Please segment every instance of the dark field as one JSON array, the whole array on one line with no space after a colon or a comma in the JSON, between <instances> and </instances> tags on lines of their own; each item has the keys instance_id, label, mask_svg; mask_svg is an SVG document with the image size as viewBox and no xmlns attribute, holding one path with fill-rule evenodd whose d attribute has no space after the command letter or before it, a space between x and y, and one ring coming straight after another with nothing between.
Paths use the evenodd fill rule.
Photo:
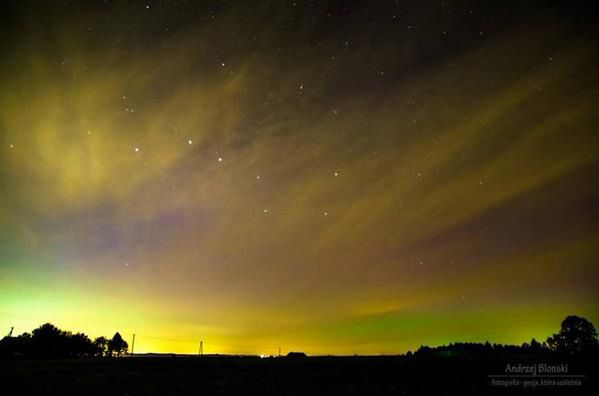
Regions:
<instances>
[{"instance_id":1,"label":"dark field","mask_svg":"<svg viewBox=\"0 0 599 396\"><path fill-rule=\"evenodd\" d=\"M485 358L443 357L422 359L415 357L341 357L269 358L221 356L189 357L167 357L150 357L47 360L24 360L16 359L0 361L0 378L4 390L11 389L10 394L129 395L245 395L249 394L272 395L410 395L414 394L457 395L513 394L598 394L596 382L597 364L595 359L579 361L528 357L518 358ZM540 362L549 364L568 363L568 374L584 375L581 385L555 385L531 387L510 387L492 386L490 375L505 374L506 364L531 364Z\"/></svg>"}]
</instances>

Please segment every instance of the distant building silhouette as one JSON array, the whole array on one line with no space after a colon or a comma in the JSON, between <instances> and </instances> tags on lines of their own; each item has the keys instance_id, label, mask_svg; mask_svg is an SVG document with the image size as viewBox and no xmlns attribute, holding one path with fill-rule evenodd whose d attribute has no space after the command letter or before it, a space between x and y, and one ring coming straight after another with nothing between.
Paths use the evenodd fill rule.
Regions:
<instances>
[{"instance_id":1,"label":"distant building silhouette","mask_svg":"<svg viewBox=\"0 0 599 396\"><path fill-rule=\"evenodd\" d=\"M305 358L308 356L303 352L297 352L291 351L293 352L289 352L286 356L288 358Z\"/></svg>"}]
</instances>

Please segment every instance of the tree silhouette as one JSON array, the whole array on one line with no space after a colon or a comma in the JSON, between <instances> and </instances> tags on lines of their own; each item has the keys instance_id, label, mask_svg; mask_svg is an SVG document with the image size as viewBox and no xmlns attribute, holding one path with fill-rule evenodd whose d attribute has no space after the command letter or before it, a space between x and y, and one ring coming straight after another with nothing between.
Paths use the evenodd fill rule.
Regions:
<instances>
[{"instance_id":1,"label":"tree silhouette","mask_svg":"<svg viewBox=\"0 0 599 396\"><path fill-rule=\"evenodd\" d=\"M36 355L45 356L56 356L65 355L65 343L66 333L57 328L53 325L49 323L46 323L32 331L31 342L32 349Z\"/></svg>"},{"instance_id":2,"label":"tree silhouette","mask_svg":"<svg viewBox=\"0 0 599 396\"><path fill-rule=\"evenodd\" d=\"M0 357L5 356L21 356L51 358L80 357L87 357L111 355L115 355L120 356L127 351L128 345L122 338L118 332L110 342L104 337L98 337L92 342L86 334L79 332L74 334L70 332L61 330L49 323L47 323L33 330L31 334L24 333L16 337L7 336L0 340Z\"/></svg>"},{"instance_id":3,"label":"tree silhouette","mask_svg":"<svg viewBox=\"0 0 599 396\"><path fill-rule=\"evenodd\" d=\"M548 351L546 345L539 342L534 338L532 338L530 342L531 343L524 342L521 347L524 352L534 354L540 354L545 353Z\"/></svg>"},{"instance_id":4,"label":"tree silhouette","mask_svg":"<svg viewBox=\"0 0 599 396\"><path fill-rule=\"evenodd\" d=\"M599 344L597 338L597 332L593 324L587 319L572 315L565 318L561 325L560 333L555 334L547 339L547 345L551 350L564 353L576 354L598 348Z\"/></svg>"},{"instance_id":5,"label":"tree silhouette","mask_svg":"<svg viewBox=\"0 0 599 396\"><path fill-rule=\"evenodd\" d=\"M114 356L112 355L121 356L128 351L128 343L125 341L123 339L119 332L116 332L112 339L108 343L108 352L109 356Z\"/></svg>"},{"instance_id":6,"label":"tree silhouette","mask_svg":"<svg viewBox=\"0 0 599 396\"><path fill-rule=\"evenodd\" d=\"M89 338L85 334L81 333L77 333L72 335L69 333L67 333L67 346L66 351L69 356L78 357L89 356L93 356L95 351L94 345Z\"/></svg>"},{"instance_id":7,"label":"tree silhouette","mask_svg":"<svg viewBox=\"0 0 599 396\"><path fill-rule=\"evenodd\" d=\"M107 353L108 344L109 340L106 338L102 336L100 336L95 339L93 343L95 348L94 353L95 356L105 356Z\"/></svg>"}]
</instances>

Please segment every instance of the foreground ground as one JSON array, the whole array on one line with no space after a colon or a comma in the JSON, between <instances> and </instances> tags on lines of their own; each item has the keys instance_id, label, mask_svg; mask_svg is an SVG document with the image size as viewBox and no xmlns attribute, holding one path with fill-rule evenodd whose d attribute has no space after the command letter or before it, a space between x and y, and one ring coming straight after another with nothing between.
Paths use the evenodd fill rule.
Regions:
<instances>
[{"instance_id":1,"label":"foreground ground","mask_svg":"<svg viewBox=\"0 0 599 396\"><path fill-rule=\"evenodd\" d=\"M19 394L120 395L245 395L249 394L272 395L327 395L331 394L362 395L402 395L423 394L452 395L519 394L597 394L597 359L581 360L527 357L491 358L439 357L426 359L394 357L339 357L271 358L220 356L190 357L168 357L163 356L110 359L33 360L15 359L0 361L0 394ZM520 365L568 363L568 374L577 376L567 378L547 377L495 377L505 374L506 364ZM498 385L498 381L519 381L519 385Z\"/></svg>"}]
</instances>

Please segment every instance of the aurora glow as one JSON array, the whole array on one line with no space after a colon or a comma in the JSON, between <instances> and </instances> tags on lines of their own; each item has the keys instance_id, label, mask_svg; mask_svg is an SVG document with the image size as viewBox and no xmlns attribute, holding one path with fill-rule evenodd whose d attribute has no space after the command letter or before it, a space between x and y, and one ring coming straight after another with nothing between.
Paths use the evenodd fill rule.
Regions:
<instances>
[{"instance_id":1,"label":"aurora glow","mask_svg":"<svg viewBox=\"0 0 599 396\"><path fill-rule=\"evenodd\" d=\"M280 347L315 354L391 353L454 341L521 342L550 336L567 314L583 315L598 325L599 189L599 140L597 28L592 25L592 11L542 3L481 5L474 2L302 2L158 1L42 2L17 1L2 3L0 61L0 331L26 332L45 322L95 335L137 334L136 351L196 353L200 339L205 341L205 352L275 354Z\"/></svg>"}]
</instances>

